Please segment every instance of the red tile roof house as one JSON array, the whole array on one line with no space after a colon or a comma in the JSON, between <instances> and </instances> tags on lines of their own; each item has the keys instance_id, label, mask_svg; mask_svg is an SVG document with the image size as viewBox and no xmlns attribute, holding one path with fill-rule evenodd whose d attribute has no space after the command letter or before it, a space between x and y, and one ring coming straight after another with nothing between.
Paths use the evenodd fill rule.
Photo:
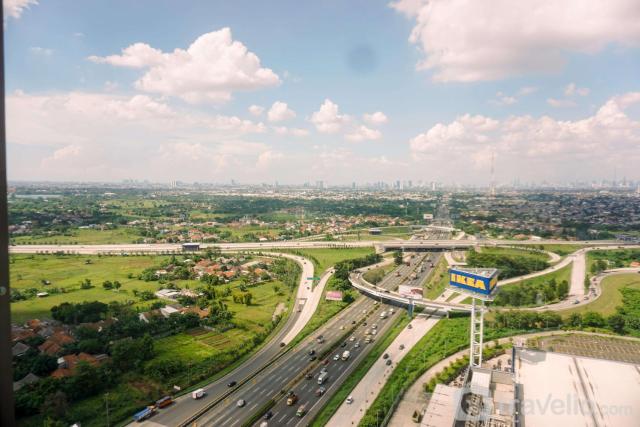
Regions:
<instances>
[{"instance_id":1,"label":"red tile roof house","mask_svg":"<svg viewBox=\"0 0 640 427\"><path fill-rule=\"evenodd\" d=\"M58 360L59 366L60 367L51 373L51 377L55 378L59 378L68 377L73 375L77 366L81 362L85 362L91 365L95 366L99 365L100 361L106 359L102 356L100 360L95 356L85 353L80 353L76 355L73 354L60 357Z\"/></svg>"},{"instance_id":2,"label":"red tile roof house","mask_svg":"<svg viewBox=\"0 0 640 427\"><path fill-rule=\"evenodd\" d=\"M37 348L42 352L51 355L55 355L60 352L65 344L73 343L75 340L70 335L65 332L56 332L51 336L42 344Z\"/></svg>"}]
</instances>

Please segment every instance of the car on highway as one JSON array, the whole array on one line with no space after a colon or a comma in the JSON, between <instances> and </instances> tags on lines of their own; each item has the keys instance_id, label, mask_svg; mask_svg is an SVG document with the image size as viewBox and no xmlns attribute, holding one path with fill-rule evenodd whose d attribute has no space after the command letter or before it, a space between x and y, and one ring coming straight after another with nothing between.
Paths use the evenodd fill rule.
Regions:
<instances>
[{"instance_id":1,"label":"car on highway","mask_svg":"<svg viewBox=\"0 0 640 427\"><path fill-rule=\"evenodd\" d=\"M342 330L346 329L345 328L344 324L343 326L342 324L339 329Z\"/></svg>"},{"instance_id":2,"label":"car on highway","mask_svg":"<svg viewBox=\"0 0 640 427\"><path fill-rule=\"evenodd\" d=\"M324 339L323 335L319 335L316 339L316 341L320 344L324 343L325 340Z\"/></svg>"},{"instance_id":3,"label":"car on highway","mask_svg":"<svg viewBox=\"0 0 640 427\"><path fill-rule=\"evenodd\" d=\"M404 344L400 344L399 348L400 350L404 350L405 347Z\"/></svg>"},{"instance_id":4,"label":"car on highway","mask_svg":"<svg viewBox=\"0 0 640 427\"><path fill-rule=\"evenodd\" d=\"M264 420L268 420L272 418L273 417L273 413L272 411L268 411L264 416Z\"/></svg>"},{"instance_id":5,"label":"car on highway","mask_svg":"<svg viewBox=\"0 0 640 427\"><path fill-rule=\"evenodd\" d=\"M354 320L352 320L351 324L354 325L356 324L356 321Z\"/></svg>"},{"instance_id":6,"label":"car on highway","mask_svg":"<svg viewBox=\"0 0 640 427\"><path fill-rule=\"evenodd\" d=\"M389 358L389 354L388 353L384 353L383 358L383 359L387 359Z\"/></svg>"},{"instance_id":7,"label":"car on highway","mask_svg":"<svg viewBox=\"0 0 640 427\"><path fill-rule=\"evenodd\" d=\"M407 328L410 329L412 329L412 324L408 324Z\"/></svg>"},{"instance_id":8,"label":"car on highway","mask_svg":"<svg viewBox=\"0 0 640 427\"><path fill-rule=\"evenodd\" d=\"M349 339L350 342L354 342L356 338L354 337L356 336L351 336Z\"/></svg>"},{"instance_id":9,"label":"car on highway","mask_svg":"<svg viewBox=\"0 0 640 427\"><path fill-rule=\"evenodd\" d=\"M365 343L369 343L373 341L372 340L371 336L367 336L365 339Z\"/></svg>"},{"instance_id":10,"label":"car on highway","mask_svg":"<svg viewBox=\"0 0 640 427\"><path fill-rule=\"evenodd\" d=\"M244 407L246 403L244 399L239 399L237 402L237 407Z\"/></svg>"},{"instance_id":11,"label":"car on highway","mask_svg":"<svg viewBox=\"0 0 640 427\"><path fill-rule=\"evenodd\" d=\"M388 366L390 366L392 363L393 362L389 359L387 359L385 364Z\"/></svg>"},{"instance_id":12,"label":"car on highway","mask_svg":"<svg viewBox=\"0 0 640 427\"><path fill-rule=\"evenodd\" d=\"M325 387L319 387L316 391L315 395L319 397L321 396L325 393L326 389Z\"/></svg>"},{"instance_id":13,"label":"car on highway","mask_svg":"<svg viewBox=\"0 0 640 427\"><path fill-rule=\"evenodd\" d=\"M280 345L280 347L284 347L286 344L283 342L281 342Z\"/></svg>"},{"instance_id":14,"label":"car on highway","mask_svg":"<svg viewBox=\"0 0 640 427\"><path fill-rule=\"evenodd\" d=\"M306 408L305 404L301 404L296 412L296 416L299 417L303 417L306 413Z\"/></svg>"},{"instance_id":15,"label":"car on highway","mask_svg":"<svg viewBox=\"0 0 640 427\"><path fill-rule=\"evenodd\" d=\"M316 353L314 349L310 349L312 350L309 350L308 355L311 356L315 355L315 353Z\"/></svg>"},{"instance_id":16,"label":"car on highway","mask_svg":"<svg viewBox=\"0 0 640 427\"><path fill-rule=\"evenodd\" d=\"M307 373L305 377L308 381L309 380L313 378L313 374L311 373Z\"/></svg>"},{"instance_id":17,"label":"car on highway","mask_svg":"<svg viewBox=\"0 0 640 427\"><path fill-rule=\"evenodd\" d=\"M347 346L347 342L343 342L341 345L342 349L343 348Z\"/></svg>"},{"instance_id":18,"label":"car on highway","mask_svg":"<svg viewBox=\"0 0 640 427\"><path fill-rule=\"evenodd\" d=\"M334 355L333 359L334 361L338 361L340 359L340 355L339 354L335 354L337 355Z\"/></svg>"},{"instance_id":19,"label":"car on highway","mask_svg":"<svg viewBox=\"0 0 640 427\"><path fill-rule=\"evenodd\" d=\"M287 406L291 406L295 404L298 401L298 397L293 391L289 391L287 394L287 398L286 402Z\"/></svg>"},{"instance_id":20,"label":"car on highway","mask_svg":"<svg viewBox=\"0 0 640 427\"><path fill-rule=\"evenodd\" d=\"M372 329L377 329L378 326L375 322L372 326Z\"/></svg>"},{"instance_id":21,"label":"car on highway","mask_svg":"<svg viewBox=\"0 0 640 427\"><path fill-rule=\"evenodd\" d=\"M354 400L352 396L348 396L346 400L347 405L348 404L352 404Z\"/></svg>"},{"instance_id":22,"label":"car on highway","mask_svg":"<svg viewBox=\"0 0 640 427\"><path fill-rule=\"evenodd\" d=\"M234 380L233 380L231 381L226 385L230 388L233 387L238 383Z\"/></svg>"},{"instance_id":23,"label":"car on highway","mask_svg":"<svg viewBox=\"0 0 640 427\"><path fill-rule=\"evenodd\" d=\"M354 348L358 348L360 347L360 343L359 341L355 343Z\"/></svg>"},{"instance_id":24,"label":"car on highway","mask_svg":"<svg viewBox=\"0 0 640 427\"><path fill-rule=\"evenodd\" d=\"M313 355L315 356L310 356L309 359L310 362L312 362L316 360L317 358L317 356Z\"/></svg>"}]
</instances>

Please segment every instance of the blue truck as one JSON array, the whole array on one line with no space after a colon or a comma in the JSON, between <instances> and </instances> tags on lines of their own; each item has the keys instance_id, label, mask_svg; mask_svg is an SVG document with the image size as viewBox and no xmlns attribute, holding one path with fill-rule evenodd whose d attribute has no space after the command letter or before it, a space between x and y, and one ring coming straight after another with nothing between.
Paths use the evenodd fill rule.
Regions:
<instances>
[{"instance_id":1,"label":"blue truck","mask_svg":"<svg viewBox=\"0 0 640 427\"><path fill-rule=\"evenodd\" d=\"M141 422L151 417L156 411L156 407L154 406L149 406L144 409L140 411L133 415L133 419L137 422Z\"/></svg>"}]
</instances>

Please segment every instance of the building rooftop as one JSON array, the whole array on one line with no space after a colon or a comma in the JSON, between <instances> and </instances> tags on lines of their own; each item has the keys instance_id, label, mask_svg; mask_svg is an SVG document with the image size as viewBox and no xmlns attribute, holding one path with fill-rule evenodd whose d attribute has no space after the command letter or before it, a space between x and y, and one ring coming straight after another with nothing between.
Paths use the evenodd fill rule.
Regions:
<instances>
[{"instance_id":1,"label":"building rooftop","mask_svg":"<svg viewBox=\"0 0 640 427\"><path fill-rule=\"evenodd\" d=\"M599 359L526 349L517 351L515 367L517 382L522 386L524 397L521 407L522 425L526 427L544 427L555 425L566 427L581 426L600 426L637 427L640 419L640 365Z\"/></svg>"}]
</instances>

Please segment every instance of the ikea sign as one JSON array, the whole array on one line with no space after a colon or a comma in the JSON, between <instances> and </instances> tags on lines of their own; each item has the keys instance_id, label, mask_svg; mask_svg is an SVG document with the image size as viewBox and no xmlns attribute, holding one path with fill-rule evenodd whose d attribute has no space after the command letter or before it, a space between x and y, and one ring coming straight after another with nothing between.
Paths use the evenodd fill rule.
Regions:
<instances>
[{"instance_id":1,"label":"ikea sign","mask_svg":"<svg viewBox=\"0 0 640 427\"><path fill-rule=\"evenodd\" d=\"M450 286L475 293L486 295L490 295L496 287L498 279L497 280L498 270L494 269L449 269Z\"/></svg>"}]
</instances>

